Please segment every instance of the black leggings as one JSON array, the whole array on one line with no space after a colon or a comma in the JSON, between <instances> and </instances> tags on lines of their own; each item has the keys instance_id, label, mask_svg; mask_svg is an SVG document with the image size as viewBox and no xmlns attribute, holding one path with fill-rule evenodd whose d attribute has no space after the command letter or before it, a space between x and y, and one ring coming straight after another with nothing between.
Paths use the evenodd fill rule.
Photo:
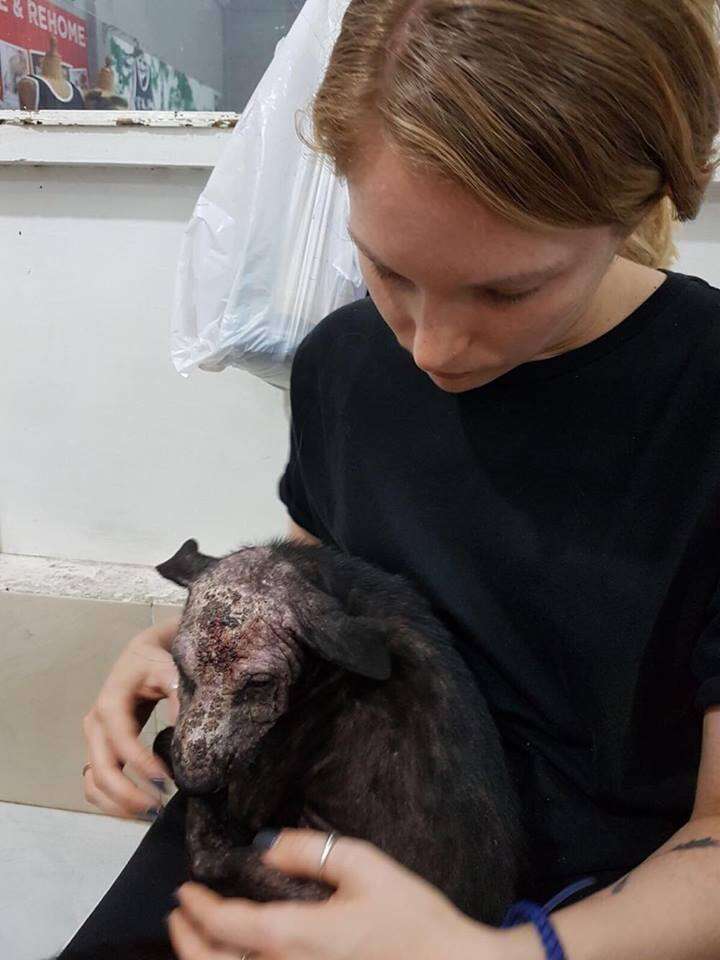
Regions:
<instances>
[{"instance_id":1,"label":"black leggings","mask_svg":"<svg viewBox=\"0 0 720 960\"><path fill-rule=\"evenodd\" d=\"M120 944L146 940L157 940L170 944L164 918L178 905L172 895L176 888L191 877L185 844L186 796L176 793L147 832L137 849L121 873L95 909L60 955L59 960L76 953L86 953L92 957L93 951L108 944Z\"/></svg>"}]
</instances>

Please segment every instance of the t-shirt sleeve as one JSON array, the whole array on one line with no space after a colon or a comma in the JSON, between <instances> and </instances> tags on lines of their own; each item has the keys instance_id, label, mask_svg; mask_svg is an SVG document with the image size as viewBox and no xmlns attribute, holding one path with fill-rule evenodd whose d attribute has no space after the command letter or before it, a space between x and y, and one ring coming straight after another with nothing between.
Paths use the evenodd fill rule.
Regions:
<instances>
[{"instance_id":1,"label":"t-shirt sleeve","mask_svg":"<svg viewBox=\"0 0 720 960\"><path fill-rule=\"evenodd\" d=\"M699 709L704 711L713 706L720 705L720 588L715 596L711 609L712 618L700 637L694 652L692 663L692 669L699 686L696 698L696 704Z\"/></svg>"},{"instance_id":2,"label":"t-shirt sleeve","mask_svg":"<svg viewBox=\"0 0 720 960\"><path fill-rule=\"evenodd\" d=\"M278 485L279 498L286 507L289 515L295 523L317 538L324 542L331 542L327 532L313 509L308 495L306 482L303 472L303 466L299 452L300 446L298 442L296 432L297 426L294 420L291 424L290 453L287 465Z\"/></svg>"},{"instance_id":3,"label":"t-shirt sleeve","mask_svg":"<svg viewBox=\"0 0 720 960\"><path fill-rule=\"evenodd\" d=\"M324 463L325 457L321 442L322 412L319 406L319 387L318 351L321 347L311 333L297 351L292 367L290 394L291 415L289 460L278 486L278 494L292 520L324 543L333 543L332 539L323 521L324 478L328 479Z\"/></svg>"}]
</instances>

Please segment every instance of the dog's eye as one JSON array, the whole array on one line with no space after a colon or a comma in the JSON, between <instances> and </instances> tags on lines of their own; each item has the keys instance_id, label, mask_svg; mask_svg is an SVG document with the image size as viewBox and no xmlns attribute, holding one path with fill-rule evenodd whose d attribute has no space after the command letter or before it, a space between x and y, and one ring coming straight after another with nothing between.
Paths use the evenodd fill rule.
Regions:
<instances>
[{"instance_id":1,"label":"dog's eye","mask_svg":"<svg viewBox=\"0 0 720 960\"><path fill-rule=\"evenodd\" d=\"M274 699L273 694L276 686L275 679L271 677L256 676L248 679L236 695L236 700L239 704L250 705L256 705L262 708L267 705L271 705Z\"/></svg>"},{"instance_id":2,"label":"dog's eye","mask_svg":"<svg viewBox=\"0 0 720 960\"><path fill-rule=\"evenodd\" d=\"M276 695L277 683L274 677L255 676L247 680L242 688L236 695L236 703L241 709L249 711L249 716L252 721L260 723L273 721L276 707Z\"/></svg>"}]
</instances>

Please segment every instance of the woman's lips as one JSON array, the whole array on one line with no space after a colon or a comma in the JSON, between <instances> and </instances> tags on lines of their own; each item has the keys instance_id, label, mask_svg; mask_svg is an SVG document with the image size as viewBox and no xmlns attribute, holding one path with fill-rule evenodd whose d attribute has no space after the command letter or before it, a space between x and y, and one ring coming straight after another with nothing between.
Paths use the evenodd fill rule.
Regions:
<instances>
[{"instance_id":1,"label":"woman's lips","mask_svg":"<svg viewBox=\"0 0 720 960\"><path fill-rule=\"evenodd\" d=\"M430 375L440 379L453 380L467 378L470 374L469 372L463 373L453 373L453 374L436 371L427 371Z\"/></svg>"}]
</instances>

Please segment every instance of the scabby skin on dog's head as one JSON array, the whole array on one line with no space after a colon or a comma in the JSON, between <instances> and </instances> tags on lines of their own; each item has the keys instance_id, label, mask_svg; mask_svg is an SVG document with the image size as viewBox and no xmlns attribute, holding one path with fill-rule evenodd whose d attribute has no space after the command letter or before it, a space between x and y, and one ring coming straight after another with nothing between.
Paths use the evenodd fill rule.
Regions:
<instances>
[{"instance_id":1,"label":"scabby skin on dog's head","mask_svg":"<svg viewBox=\"0 0 720 960\"><path fill-rule=\"evenodd\" d=\"M162 575L190 590L172 652L180 675L180 708L172 744L172 767L176 784L191 796L212 793L225 784L230 763L235 760L239 742L249 754L287 708L290 686L298 679L307 656L319 657L353 673L382 681L390 675L390 657L384 642L383 628L364 616L348 616L336 597L327 593L313 574L312 555L318 548L281 543L244 548L221 559L201 555L195 540L188 540L172 558L157 568Z\"/></svg>"}]
</instances>

